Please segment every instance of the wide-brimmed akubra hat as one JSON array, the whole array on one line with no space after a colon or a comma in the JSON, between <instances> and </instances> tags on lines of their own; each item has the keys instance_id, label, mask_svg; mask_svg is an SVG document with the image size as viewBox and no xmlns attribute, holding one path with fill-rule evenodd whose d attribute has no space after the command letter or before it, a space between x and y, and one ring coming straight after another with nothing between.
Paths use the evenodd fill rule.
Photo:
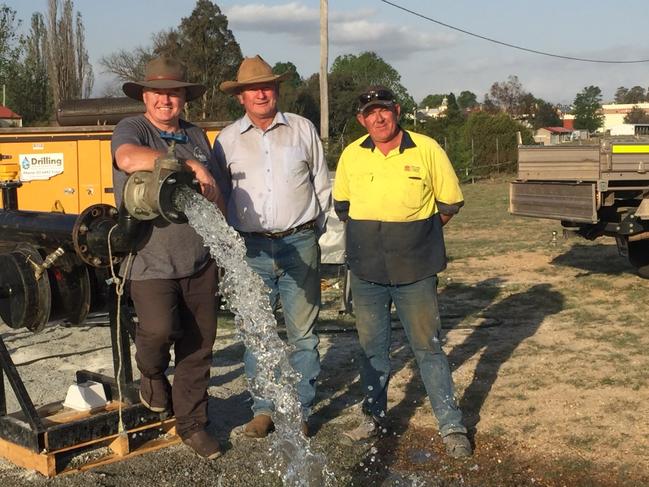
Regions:
<instances>
[{"instance_id":1,"label":"wide-brimmed akubra hat","mask_svg":"<svg viewBox=\"0 0 649 487\"><path fill-rule=\"evenodd\" d=\"M181 63L164 55L153 59L147 63L145 70L145 79L142 81L128 82L123 84L122 88L124 93L131 98L142 101L142 92L144 88L162 89L185 88L186 90L185 100L188 101L201 97L206 90L206 86L195 83L191 83L187 81L187 71L185 66Z\"/></svg>"},{"instance_id":2,"label":"wide-brimmed akubra hat","mask_svg":"<svg viewBox=\"0 0 649 487\"><path fill-rule=\"evenodd\" d=\"M242 62L239 68L236 81L225 81L220 84L221 91L231 94L237 93L249 85L270 82L279 82L283 81L289 77L290 73L285 73L278 75L273 73L270 65L257 54L255 57L245 58Z\"/></svg>"}]
</instances>

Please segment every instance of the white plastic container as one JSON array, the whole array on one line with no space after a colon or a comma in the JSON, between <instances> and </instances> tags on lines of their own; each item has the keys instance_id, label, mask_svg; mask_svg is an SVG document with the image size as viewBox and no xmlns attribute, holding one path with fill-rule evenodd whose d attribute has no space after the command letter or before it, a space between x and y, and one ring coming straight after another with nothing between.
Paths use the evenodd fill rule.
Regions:
<instances>
[{"instance_id":1,"label":"white plastic container","mask_svg":"<svg viewBox=\"0 0 649 487\"><path fill-rule=\"evenodd\" d=\"M80 382L69 387L63 406L76 410L85 411L105 406L108 402L103 384L93 381Z\"/></svg>"}]
</instances>

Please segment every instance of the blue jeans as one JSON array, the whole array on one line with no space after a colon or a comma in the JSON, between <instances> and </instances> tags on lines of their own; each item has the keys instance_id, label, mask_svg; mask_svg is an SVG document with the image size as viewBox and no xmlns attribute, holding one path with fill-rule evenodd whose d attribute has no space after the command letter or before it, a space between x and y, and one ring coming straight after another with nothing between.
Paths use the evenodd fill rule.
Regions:
<instances>
[{"instance_id":1,"label":"blue jeans","mask_svg":"<svg viewBox=\"0 0 649 487\"><path fill-rule=\"evenodd\" d=\"M391 370L389 354L391 343L391 328L390 309L393 302L416 359L425 388L439 425L440 434L444 436L456 432L467 433L462 421L462 414L455 401L453 382L447 358L442 349L440 340L441 326L437 301L437 277L433 276L408 285L386 285L373 283L360 279L351 272L351 287L356 319L356 325L362 350L360 364L361 381L365 397L363 404L364 412L373 416L378 422L382 422L387 408L387 391Z\"/></svg>"},{"instance_id":2,"label":"blue jeans","mask_svg":"<svg viewBox=\"0 0 649 487\"><path fill-rule=\"evenodd\" d=\"M272 239L264 237L244 235L247 250L246 261L253 270L259 275L270 290L270 302L274 310L279 298L283 310L288 342L294 349L289 358L291 365L302 376L297 385L298 398L302 406L303 418L307 418L314 403L316 391L315 384L320 371L320 364L318 348L319 339L314 330L320 304L320 295L319 248L314 230L307 229L280 239ZM274 409L273 403L267 399L253 396L253 414L271 414ZM244 354L244 368L249 379L255 376L257 362L255 356L247 350Z\"/></svg>"}]
</instances>

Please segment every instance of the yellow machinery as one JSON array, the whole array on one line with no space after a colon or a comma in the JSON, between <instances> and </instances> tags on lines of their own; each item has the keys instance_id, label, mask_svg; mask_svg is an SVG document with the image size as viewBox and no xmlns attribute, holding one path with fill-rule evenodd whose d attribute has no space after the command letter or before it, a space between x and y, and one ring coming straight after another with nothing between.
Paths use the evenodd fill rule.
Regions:
<instances>
[{"instance_id":1,"label":"yellow machinery","mask_svg":"<svg viewBox=\"0 0 649 487\"><path fill-rule=\"evenodd\" d=\"M22 185L18 190L19 209L22 210L78 214L91 205L102 204L115 205L112 180L112 161L110 147L110 142L113 126L37 127L0 129L0 153L5 163L19 164ZM212 144L218 132L226 123L201 123Z\"/></svg>"}]
</instances>

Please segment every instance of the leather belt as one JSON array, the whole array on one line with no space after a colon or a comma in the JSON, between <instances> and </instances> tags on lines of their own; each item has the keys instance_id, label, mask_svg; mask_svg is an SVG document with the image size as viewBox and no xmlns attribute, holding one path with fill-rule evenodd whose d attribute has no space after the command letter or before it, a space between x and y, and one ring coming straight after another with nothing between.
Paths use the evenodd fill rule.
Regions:
<instances>
[{"instance_id":1,"label":"leather belt","mask_svg":"<svg viewBox=\"0 0 649 487\"><path fill-rule=\"evenodd\" d=\"M313 220L300 225L295 227L284 231L272 233L273 232L241 232L239 233L244 236L265 237L263 238L278 239L283 238L294 234L299 232L303 230L311 229L315 228L316 224L315 220Z\"/></svg>"}]
</instances>

